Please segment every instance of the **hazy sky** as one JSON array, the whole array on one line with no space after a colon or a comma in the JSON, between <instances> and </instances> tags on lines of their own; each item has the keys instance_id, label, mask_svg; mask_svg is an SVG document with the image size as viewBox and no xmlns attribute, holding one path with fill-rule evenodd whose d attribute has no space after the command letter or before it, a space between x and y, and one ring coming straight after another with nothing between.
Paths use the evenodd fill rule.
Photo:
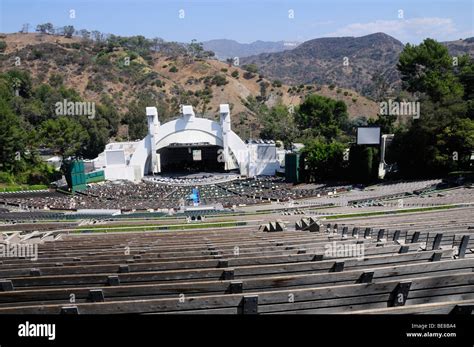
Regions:
<instances>
[{"instance_id":1,"label":"hazy sky","mask_svg":"<svg viewBox=\"0 0 474 347\"><path fill-rule=\"evenodd\" d=\"M117 0L0 0L0 33L18 32L24 22L34 27L40 23L51 22L56 26L73 25L77 29L98 30L102 32L126 36L139 34L148 37L160 37L170 41L190 42L193 38L202 41L221 38L233 39L242 42L250 42L258 40L271 41L285 40L290 41L303 41L319 37L336 36L360 36L376 32L384 32L404 42L418 43L427 36L442 41L470 37L474 36L474 12L472 0L396 0L368 0L364 1L346 0L295 0L291 1L273 0ZM71 9L75 11L75 18L70 18Z\"/></svg>"}]
</instances>

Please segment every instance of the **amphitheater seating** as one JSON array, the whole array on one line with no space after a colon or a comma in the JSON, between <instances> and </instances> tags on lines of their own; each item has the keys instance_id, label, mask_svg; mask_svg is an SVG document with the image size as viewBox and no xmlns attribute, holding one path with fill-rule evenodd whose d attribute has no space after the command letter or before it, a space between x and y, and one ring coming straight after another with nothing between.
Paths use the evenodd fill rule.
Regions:
<instances>
[{"instance_id":1,"label":"amphitheater seating","mask_svg":"<svg viewBox=\"0 0 474 347\"><path fill-rule=\"evenodd\" d=\"M456 211L462 217L448 229L441 213L438 220L418 223L418 215L406 217L409 228L398 219L374 219L320 222L319 231L285 230L274 232L257 231L254 226L245 226L238 230L231 229L161 232L62 235L60 239L39 244L38 260L2 257L0 267L0 314L17 313L46 314L74 313L79 314L100 313L224 313L228 314L273 313L398 313L409 312L422 313L436 311L448 312L469 306L474 300L474 258L471 229L466 228L470 221L465 211ZM333 247L343 253L327 251Z\"/></svg>"},{"instance_id":2,"label":"amphitheater seating","mask_svg":"<svg viewBox=\"0 0 474 347\"><path fill-rule=\"evenodd\" d=\"M238 206L269 203L273 201L288 201L292 199L299 199L322 195L335 191L343 191L349 188L345 186L334 186L328 187L324 186L293 189L292 185L284 182L282 178L274 177L261 177L253 179L236 179L231 181L219 182L199 186L168 184L147 179L142 182L134 184L127 182L109 182L90 185L87 190L72 195L50 191L27 194L18 194L0 193L0 205L20 207L24 209L35 210L67 210L90 209L120 209L124 211L146 210L151 209L155 210L172 208L177 209L187 201L194 187L199 187L201 203L210 205L215 204L220 204L228 208Z\"/></svg>"},{"instance_id":3,"label":"amphitheater seating","mask_svg":"<svg viewBox=\"0 0 474 347\"><path fill-rule=\"evenodd\" d=\"M136 185L113 183L94 185L84 192L76 195L64 195L53 192L42 192L35 196L0 196L0 201L9 206L22 205L35 209L25 212L2 212L0 219L6 216L0 237L0 246L15 242L38 245L38 258L0 257L0 314L21 313L43 314L134 313L157 314L213 313L232 314L356 313L365 314L434 313L471 313L474 305L474 230L472 198L473 191L468 186L433 192L437 181L399 182L371 187L361 190L344 186L306 185L295 188L276 178L238 179L204 185L199 188L202 202L206 204L222 204L227 207L266 203L257 215L241 217L246 223L238 227L205 228L174 231L95 233L65 233L58 230L78 225L73 219L91 217L36 210L45 205L56 208L116 208L135 212L112 218L163 218L164 212L144 213L142 209L178 206L192 191L192 185L143 182ZM358 215L332 216L328 214L394 210L402 197L405 205L414 207L456 204L431 211ZM110 222L110 216L94 215L96 221L129 225L128 221ZM223 215L208 218L220 221L235 217ZM269 209L282 204L280 211ZM294 206L286 203L298 199ZM186 213L176 217L184 219ZM62 220L54 222L41 219Z\"/></svg>"}]
</instances>

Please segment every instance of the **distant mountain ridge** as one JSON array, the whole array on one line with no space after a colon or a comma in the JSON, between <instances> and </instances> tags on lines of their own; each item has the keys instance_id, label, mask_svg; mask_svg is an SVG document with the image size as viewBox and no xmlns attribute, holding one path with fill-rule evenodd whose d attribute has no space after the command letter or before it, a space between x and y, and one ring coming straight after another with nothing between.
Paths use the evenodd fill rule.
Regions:
<instances>
[{"instance_id":1,"label":"distant mountain ridge","mask_svg":"<svg viewBox=\"0 0 474 347\"><path fill-rule=\"evenodd\" d=\"M346 37L320 38L307 41L290 51L274 53L264 53L259 55L243 58L240 63L245 64L254 63L259 67L259 71L269 78L282 80L286 84L314 83L321 84L331 84L342 87L354 89L365 95L376 98L378 92L375 79L379 79L384 88L390 90L398 88L400 78L395 68L398 61L398 57L404 46L401 42L390 36L383 33L378 33L359 37Z\"/></svg>"},{"instance_id":2,"label":"distant mountain ridge","mask_svg":"<svg viewBox=\"0 0 474 347\"><path fill-rule=\"evenodd\" d=\"M240 43L234 40L222 39L212 40L203 42L204 49L213 51L218 59L223 60L230 58L238 57L240 58L263 53L273 53L292 49L298 46L301 42L279 41L274 42L270 41L263 41L259 40L251 43Z\"/></svg>"},{"instance_id":3,"label":"distant mountain ridge","mask_svg":"<svg viewBox=\"0 0 474 347\"><path fill-rule=\"evenodd\" d=\"M241 64L256 64L259 68L259 72L270 79L277 79L291 85L310 83L334 85L355 90L363 95L376 99L380 96L398 90L400 86L400 77L396 67L399 55L404 48L404 44L396 39L384 33L377 33L359 37L348 37L320 38L307 41L293 49L274 53L263 53L252 56L244 57L240 60ZM474 38L447 42L443 42L452 55L469 54L474 57Z\"/></svg>"},{"instance_id":4,"label":"distant mountain ridge","mask_svg":"<svg viewBox=\"0 0 474 347\"><path fill-rule=\"evenodd\" d=\"M474 37L452 41L444 42L441 43L447 47L451 55L456 56L462 55L464 54L468 54L472 57L474 57Z\"/></svg>"}]
</instances>

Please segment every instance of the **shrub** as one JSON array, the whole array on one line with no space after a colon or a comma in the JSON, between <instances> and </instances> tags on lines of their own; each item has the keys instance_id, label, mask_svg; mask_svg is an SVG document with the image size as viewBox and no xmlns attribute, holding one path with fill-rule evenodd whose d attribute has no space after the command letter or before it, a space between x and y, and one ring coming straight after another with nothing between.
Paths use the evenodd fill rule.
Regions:
<instances>
[{"instance_id":1,"label":"shrub","mask_svg":"<svg viewBox=\"0 0 474 347\"><path fill-rule=\"evenodd\" d=\"M277 87L278 88L282 86L282 82L279 80L274 80L272 84L273 87Z\"/></svg>"},{"instance_id":2,"label":"shrub","mask_svg":"<svg viewBox=\"0 0 474 347\"><path fill-rule=\"evenodd\" d=\"M94 81L90 80L87 85L86 88L88 90L94 91L97 92L102 92L104 87L101 81Z\"/></svg>"},{"instance_id":3,"label":"shrub","mask_svg":"<svg viewBox=\"0 0 474 347\"><path fill-rule=\"evenodd\" d=\"M39 50L35 49L33 49L31 53L32 54L32 58L33 60L40 59L44 56L43 52Z\"/></svg>"},{"instance_id":4,"label":"shrub","mask_svg":"<svg viewBox=\"0 0 474 347\"><path fill-rule=\"evenodd\" d=\"M211 84L213 84L217 86L222 86L227 84L229 82L226 79L226 77L222 75L217 75L213 77L211 81Z\"/></svg>"},{"instance_id":5,"label":"shrub","mask_svg":"<svg viewBox=\"0 0 474 347\"><path fill-rule=\"evenodd\" d=\"M169 70L169 72L175 73L179 71L178 70L175 66L172 66Z\"/></svg>"},{"instance_id":6,"label":"shrub","mask_svg":"<svg viewBox=\"0 0 474 347\"><path fill-rule=\"evenodd\" d=\"M14 177L10 173L4 172L0 172L0 183L13 184L14 182Z\"/></svg>"},{"instance_id":7,"label":"shrub","mask_svg":"<svg viewBox=\"0 0 474 347\"><path fill-rule=\"evenodd\" d=\"M246 64L248 65L243 65L242 68L248 72L253 73L254 73L254 74L258 72L258 67L254 64Z\"/></svg>"},{"instance_id":8,"label":"shrub","mask_svg":"<svg viewBox=\"0 0 474 347\"><path fill-rule=\"evenodd\" d=\"M96 60L96 63L101 66L106 66L110 65L110 63L109 59L107 55L103 54L104 55L99 55Z\"/></svg>"},{"instance_id":9,"label":"shrub","mask_svg":"<svg viewBox=\"0 0 474 347\"><path fill-rule=\"evenodd\" d=\"M54 74L51 75L49 79L49 84L54 87L58 87L62 85L63 83L63 79L62 75L54 73Z\"/></svg>"},{"instance_id":10,"label":"shrub","mask_svg":"<svg viewBox=\"0 0 474 347\"><path fill-rule=\"evenodd\" d=\"M248 80L249 80L255 77L255 74L250 72L246 71L243 75L244 78Z\"/></svg>"}]
</instances>

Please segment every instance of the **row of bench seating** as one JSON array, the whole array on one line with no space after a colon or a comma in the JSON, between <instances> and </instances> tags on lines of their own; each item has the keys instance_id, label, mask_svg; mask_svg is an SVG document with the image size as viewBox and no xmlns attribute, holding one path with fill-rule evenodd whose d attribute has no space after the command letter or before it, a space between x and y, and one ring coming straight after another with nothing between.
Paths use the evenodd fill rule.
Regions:
<instances>
[{"instance_id":1,"label":"row of bench seating","mask_svg":"<svg viewBox=\"0 0 474 347\"><path fill-rule=\"evenodd\" d=\"M16 313L51 314L69 313L294 313L399 312L399 307L418 308L419 313L436 304L444 311L460 310L469 311L469 302L474 299L474 261L471 232L461 222L451 230L410 229L400 230L358 225L342 225L338 220L338 224L321 222L323 226L318 232L289 230L269 233L255 230L255 226L243 226L238 232L234 229L161 232L63 235L61 240L39 244L37 260L2 257L0 265L0 314ZM352 254L330 253L328 248L337 247Z\"/></svg>"}]
</instances>

